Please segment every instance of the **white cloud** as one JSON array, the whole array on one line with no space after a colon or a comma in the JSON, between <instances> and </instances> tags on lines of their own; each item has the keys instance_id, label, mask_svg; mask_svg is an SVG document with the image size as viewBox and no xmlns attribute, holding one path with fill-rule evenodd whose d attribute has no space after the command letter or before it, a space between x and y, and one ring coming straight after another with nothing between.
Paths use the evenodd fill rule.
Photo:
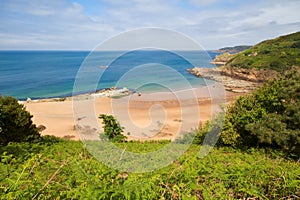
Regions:
<instances>
[{"instance_id":1,"label":"white cloud","mask_svg":"<svg viewBox=\"0 0 300 200\"><path fill-rule=\"evenodd\" d=\"M54 49L92 49L100 42L123 31L143 27L158 27L172 29L186 34L195 39L205 47L210 49L232 44L252 44L263 39L288 33L298 31L300 27L300 23L298 11L300 7L299 1L293 0L289 1L271 0L262 1L256 0L252 2L244 1L242 3L234 0L229 0L233 6L224 6L224 1L218 0L189 0L191 1L177 0L164 1L156 0L103 0L98 4L93 5L100 11L90 14L87 5L76 2L70 2L66 0L2 0L0 8L1 33L0 46L1 49L16 49L20 48L35 49L45 49L49 48ZM84 3L89 4L90 0ZM91 1L95 3L99 1Z\"/></svg>"},{"instance_id":2,"label":"white cloud","mask_svg":"<svg viewBox=\"0 0 300 200\"><path fill-rule=\"evenodd\" d=\"M295 23L300 22L299 17L298 10L300 9L300 5L298 4L299 5L292 4L287 1L283 4L275 4L260 8L254 9L256 10L252 9L251 12L246 12L246 16L242 17L243 18L240 17L236 20L232 20L234 21L230 22L229 27L233 28L245 27L258 28L262 27L267 26L271 23L281 25Z\"/></svg>"},{"instance_id":3,"label":"white cloud","mask_svg":"<svg viewBox=\"0 0 300 200\"><path fill-rule=\"evenodd\" d=\"M101 46L99 46L98 50L127 50L145 48L154 48L172 50L202 50L193 40L178 32L172 30L168 30L157 28L145 28L141 29L137 29L126 32L123 33L114 37L110 40L105 41Z\"/></svg>"}]
</instances>

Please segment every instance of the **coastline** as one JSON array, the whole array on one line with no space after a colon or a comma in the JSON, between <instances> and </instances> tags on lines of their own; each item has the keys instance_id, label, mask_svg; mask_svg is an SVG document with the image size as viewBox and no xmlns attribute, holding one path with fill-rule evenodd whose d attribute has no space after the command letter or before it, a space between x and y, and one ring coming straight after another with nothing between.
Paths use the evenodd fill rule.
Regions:
<instances>
[{"instance_id":1,"label":"coastline","mask_svg":"<svg viewBox=\"0 0 300 200\"><path fill-rule=\"evenodd\" d=\"M256 79L254 78L251 80L246 80L239 77L230 76L223 68L223 66L219 66L221 67L211 68L204 68L196 67L187 70L189 73L197 77L205 78L211 80L215 81L223 85L227 91L229 91L237 93L248 93L257 88L262 83L259 81L253 81Z\"/></svg>"},{"instance_id":2,"label":"coastline","mask_svg":"<svg viewBox=\"0 0 300 200\"><path fill-rule=\"evenodd\" d=\"M128 89L103 91L99 91L95 94L83 94L72 97L34 100L22 102L26 108L33 116L33 121L37 126L41 125L45 127L40 135L52 135L63 138L77 140L82 139L82 134L77 132L79 131L82 123L88 123L88 119L84 116L80 119L75 117L73 112L74 100L81 103L91 101L94 106L94 110L93 117L97 119L97 123L94 128L94 134L99 135L98 131L103 131L101 122L97 117L101 114L118 114L117 118L121 125L125 127L125 133L131 132L128 136L128 140L171 140L176 137L176 133L180 130L188 131L198 126L199 122L203 123L212 118L212 111L219 108L220 104L229 103L236 99L242 93L236 93L224 90L221 85L216 84L189 90L178 91L174 93L163 92L145 93L141 94L128 92ZM195 109L198 109L199 121L195 122ZM184 119L182 119L182 112L186 112ZM142 132L140 130L148 130Z\"/></svg>"},{"instance_id":3,"label":"coastline","mask_svg":"<svg viewBox=\"0 0 300 200\"><path fill-rule=\"evenodd\" d=\"M134 93L134 92L125 87L124 88L120 88L110 87L112 88L107 88L98 90L94 93L90 92L80 94L72 96L58 97L48 98L34 99L28 98L25 100L19 100L19 104L20 103L24 104L25 102L29 103L40 102L60 102L68 100L72 100L73 98L88 99L92 98L93 97L97 98L100 97L116 97L116 98L120 97L127 96Z\"/></svg>"}]
</instances>

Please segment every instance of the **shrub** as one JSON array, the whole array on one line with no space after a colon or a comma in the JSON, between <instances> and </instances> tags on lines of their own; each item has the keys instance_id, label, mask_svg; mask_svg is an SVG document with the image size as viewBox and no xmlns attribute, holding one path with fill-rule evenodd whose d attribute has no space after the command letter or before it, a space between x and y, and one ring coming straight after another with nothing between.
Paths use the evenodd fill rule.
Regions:
<instances>
[{"instance_id":1,"label":"shrub","mask_svg":"<svg viewBox=\"0 0 300 200\"><path fill-rule=\"evenodd\" d=\"M265 49L260 52L263 54L269 54L271 51L267 49Z\"/></svg>"},{"instance_id":2,"label":"shrub","mask_svg":"<svg viewBox=\"0 0 300 200\"><path fill-rule=\"evenodd\" d=\"M278 60L273 60L275 61L270 62L270 69L274 70L281 71L282 66L283 66L282 62Z\"/></svg>"},{"instance_id":3,"label":"shrub","mask_svg":"<svg viewBox=\"0 0 300 200\"><path fill-rule=\"evenodd\" d=\"M123 135L122 136L123 128L124 127L121 127L118 121L111 115L100 114L99 118L103 120L102 122L104 125L104 133L106 137L110 140L114 142L124 142L127 137ZM101 135L100 134L100 138L103 139Z\"/></svg>"},{"instance_id":4,"label":"shrub","mask_svg":"<svg viewBox=\"0 0 300 200\"><path fill-rule=\"evenodd\" d=\"M300 48L300 41L297 41L295 42L290 46L293 48Z\"/></svg>"},{"instance_id":5,"label":"shrub","mask_svg":"<svg viewBox=\"0 0 300 200\"><path fill-rule=\"evenodd\" d=\"M254 92L253 94L246 97L240 97L233 105L228 108L223 130L222 130L220 139L222 144L234 146L268 146L281 149L288 152L300 155L300 134L299 130L300 124L300 75L296 72L292 72L279 79L267 83L261 88Z\"/></svg>"},{"instance_id":6,"label":"shrub","mask_svg":"<svg viewBox=\"0 0 300 200\"><path fill-rule=\"evenodd\" d=\"M40 135L36 127L31 120L32 116L27 110L26 112L24 105L19 104L17 100L12 97L4 97L0 95L0 145L6 145L10 142L14 142L31 141L36 139L40 137Z\"/></svg>"}]
</instances>

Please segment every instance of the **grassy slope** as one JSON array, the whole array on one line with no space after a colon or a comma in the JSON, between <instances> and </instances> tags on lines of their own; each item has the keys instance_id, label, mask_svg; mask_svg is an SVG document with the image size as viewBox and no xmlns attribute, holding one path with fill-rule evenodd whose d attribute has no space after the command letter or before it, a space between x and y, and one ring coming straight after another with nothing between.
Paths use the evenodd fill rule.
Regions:
<instances>
[{"instance_id":1,"label":"grassy slope","mask_svg":"<svg viewBox=\"0 0 300 200\"><path fill-rule=\"evenodd\" d=\"M241 68L253 69L251 68L259 69L269 69L274 70L280 72L290 69L293 65L300 67L300 32L280 37L275 39L264 41L243 52L239 53L229 61L226 65L226 67Z\"/></svg>"},{"instance_id":2,"label":"grassy slope","mask_svg":"<svg viewBox=\"0 0 300 200\"><path fill-rule=\"evenodd\" d=\"M198 158L200 146L192 146L187 152L171 165L152 173L132 174L115 170L107 167L93 158L84 148L81 142L71 141L61 141L56 143L22 144L11 144L0 149L2 154L0 165L0 199L29 199L33 197L40 199L54 199L58 196L62 199L70 198L81 199L160 199L232 199L248 197L258 197L262 199L276 199L293 195L299 195L299 184L300 168L299 163L292 160L284 159L282 155L273 151L251 149L244 151L236 150L232 148L215 148L209 155L202 159ZM119 144L122 148L127 147L126 151L144 152L163 147L165 143L148 143L144 144L134 143Z\"/></svg>"},{"instance_id":3,"label":"grassy slope","mask_svg":"<svg viewBox=\"0 0 300 200\"><path fill-rule=\"evenodd\" d=\"M219 51L228 52L233 52L237 53L235 52L240 52L248 49L252 47L251 46L245 45L242 45L238 46L230 47L226 47L219 49Z\"/></svg>"}]
</instances>

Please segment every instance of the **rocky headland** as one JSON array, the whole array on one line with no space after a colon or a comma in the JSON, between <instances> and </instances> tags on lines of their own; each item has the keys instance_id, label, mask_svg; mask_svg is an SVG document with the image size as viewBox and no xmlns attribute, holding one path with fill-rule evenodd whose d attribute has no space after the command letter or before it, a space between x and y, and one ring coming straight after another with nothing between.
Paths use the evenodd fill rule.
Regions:
<instances>
[{"instance_id":1,"label":"rocky headland","mask_svg":"<svg viewBox=\"0 0 300 200\"><path fill-rule=\"evenodd\" d=\"M213 68L205 68L195 67L187 70L190 72L190 73L198 77L213 80L222 84L223 84L226 90L239 93L247 93L253 90L258 87L261 83L260 83L256 81L244 80L239 77L231 76L221 67Z\"/></svg>"},{"instance_id":2,"label":"rocky headland","mask_svg":"<svg viewBox=\"0 0 300 200\"><path fill-rule=\"evenodd\" d=\"M234 57L234 54L230 54L229 52L225 52L225 53L219 55L218 54L212 62L211 60L211 63L216 65L218 66L222 66L226 64L230 59Z\"/></svg>"},{"instance_id":3,"label":"rocky headland","mask_svg":"<svg viewBox=\"0 0 300 200\"><path fill-rule=\"evenodd\" d=\"M226 63L233 59L236 54L232 54L228 52L224 53L216 56L214 60L210 62L216 65L216 68L204 68L196 67L187 70L195 76L215 81L220 83L224 85L225 89L229 91L241 93L246 93L251 91L258 87L266 79L262 77L263 72L256 70L252 70L240 68L234 68L226 67Z\"/></svg>"}]
</instances>

